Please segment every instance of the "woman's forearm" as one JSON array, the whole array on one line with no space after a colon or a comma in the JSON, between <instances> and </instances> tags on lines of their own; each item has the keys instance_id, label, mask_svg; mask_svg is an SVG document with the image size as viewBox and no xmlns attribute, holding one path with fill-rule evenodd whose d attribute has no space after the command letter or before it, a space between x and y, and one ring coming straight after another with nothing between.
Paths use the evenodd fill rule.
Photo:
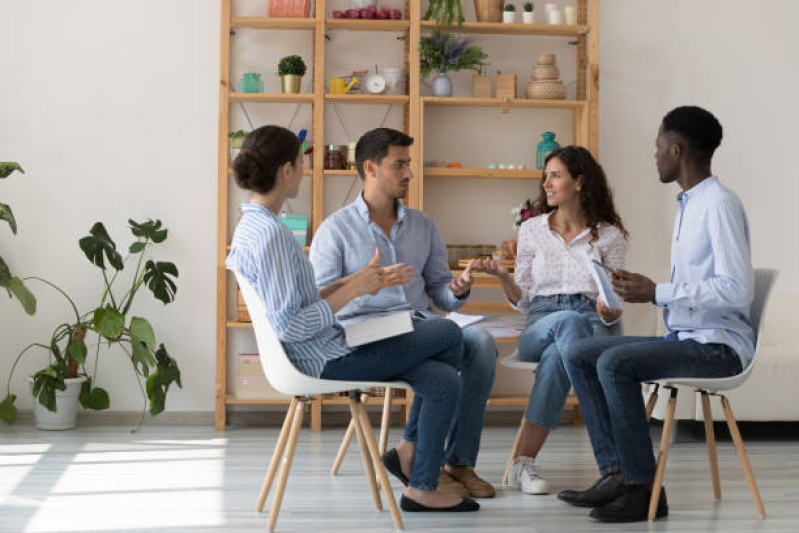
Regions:
<instances>
[{"instance_id":1,"label":"woman's forearm","mask_svg":"<svg viewBox=\"0 0 799 533\"><path fill-rule=\"evenodd\" d=\"M509 273L498 277L503 291L508 300L514 305L518 304L522 297L522 289L517 285L512 276Z\"/></svg>"}]
</instances>

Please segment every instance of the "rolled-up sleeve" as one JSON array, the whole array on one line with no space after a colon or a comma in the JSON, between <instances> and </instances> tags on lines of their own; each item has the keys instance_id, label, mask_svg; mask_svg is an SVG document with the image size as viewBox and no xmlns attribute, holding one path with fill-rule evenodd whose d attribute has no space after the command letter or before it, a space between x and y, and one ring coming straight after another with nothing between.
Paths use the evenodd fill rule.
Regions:
<instances>
[{"instance_id":1,"label":"rolled-up sleeve","mask_svg":"<svg viewBox=\"0 0 799 533\"><path fill-rule=\"evenodd\" d=\"M519 232L519 239L517 249L517 255L514 276L516 283L522 291L522 295L518 302L514 304L505 295L505 299L510 306L521 312L527 312L531 305L532 298L531 291L534 285L533 274L533 264L535 257L535 253L529 224L523 224Z\"/></svg>"}]
</instances>

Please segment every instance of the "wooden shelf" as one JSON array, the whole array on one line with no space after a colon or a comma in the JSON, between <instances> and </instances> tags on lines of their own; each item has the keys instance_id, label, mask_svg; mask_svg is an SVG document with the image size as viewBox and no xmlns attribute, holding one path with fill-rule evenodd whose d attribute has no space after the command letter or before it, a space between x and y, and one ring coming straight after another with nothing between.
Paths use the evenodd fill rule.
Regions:
<instances>
[{"instance_id":1,"label":"wooden shelf","mask_svg":"<svg viewBox=\"0 0 799 533\"><path fill-rule=\"evenodd\" d=\"M498 98L445 97L439 97L427 96L421 98L424 104L430 106L451 106L474 107L502 107L504 103L502 99ZM525 99L518 98L512 99L506 104L510 107L521 108L542 108L565 109L580 110L588 103L584 101L567 100L545 99Z\"/></svg>"},{"instance_id":2,"label":"wooden shelf","mask_svg":"<svg viewBox=\"0 0 799 533\"><path fill-rule=\"evenodd\" d=\"M313 174L313 169L303 167L303 175L306 176L312 176ZM235 173L234 172L232 168L228 168L228 175L231 176Z\"/></svg>"},{"instance_id":3,"label":"wooden shelf","mask_svg":"<svg viewBox=\"0 0 799 533\"><path fill-rule=\"evenodd\" d=\"M460 26L455 25L449 26L440 26L439 29L443 31L460 33L481 34L551 36L576 37L589 33L589 25L564 25L530 24L512 23L514 24L477 22L465 22ZM421 30L430 31L435 27L435 21L421 21Z\"/></svg>"},{"instance_id":4,"label":"wooden shelf","mask_svg":"<svg viewBox=\"0 0 799 533\"><path fill-rule=\"evenodd\" d=\"M292 398L288 397L284 398L238 398L228 395L230 396L226 396L225 403L229 405L256 404L277 405L281 405L290 403Z\"/></svg>"},{"instance_id":5,"label":"wooden shelf","mask_svg":"<svg viewBox=\"0 0 799 533\"><path fill-rule=\"evenodd\" d=\"M502 179L543 179L543 171L536 169L518 169L514 170L500 169L470 168L428 167L424 167L424 177L459 178L479 178Z\"/></svg>"},{"instance_id":6,"label":"wooden shelf","mask_svg":"<svg viewBox=\"0 0 799 533\"><path fill-rule=\"evenodd\" d=\"M285 103L312 104L314 100L314 94L293 94L271 93L242 93L230 92L229 97L231 102L275 103Z\"/></svg>"},{"instance_id":7,"label":"wooden shelf","mask_svg":"<svg viewBox=\"0 0 799 533\"><path fill-rule=\"evenodd\" d=\"M232 17L230 23L230 28L245 28L266 29L281 30L314 29L316 20L313 18L278 18L256 17Z\"/></svg>"},{"instance_id":8,"label":"wooden shelf","mask_svg":"<svg viewBox=\"0 0 799 533\"><path fill-rule=\"evenodd\" d=\"M227 323L227 327L230 328L249 328L251 329L253 327L251 322L228 321Z\"/></svg>"},{"instance_id":9,"label":"wooden shelf","mask_svg":"<svg viewBox=\"0 0 799 533\"><path fill-rule=\"evenodd\" d=\"M323 175L342 176L357 176L358 174L357 170L352 169L342 170L331 170L327 169L323 171Z\"/></svg>"},{"instance_id":10,"label":"wooden shelf","mask_svg":"<svg viewBox=\"0 0 799 533\"><path fill-rule=\"evenodd\" d=\"M410 27L410 21L405 20L345 19L339 19L329 18L324 22L327 29L358 31L364 31L407 32Z\"/></svg>"},{"instance_id":11,"label":"wooden shelf","mask_svg":"<svg viewBox=\"0 0 799 533\"><path fill-rule=\"evenodd\" d=\"M325 102L353 104L398 104L396 105L408 104L410 100L408 95L394 95L372 94L325 94Z\"/></svg>"}]
</instances>

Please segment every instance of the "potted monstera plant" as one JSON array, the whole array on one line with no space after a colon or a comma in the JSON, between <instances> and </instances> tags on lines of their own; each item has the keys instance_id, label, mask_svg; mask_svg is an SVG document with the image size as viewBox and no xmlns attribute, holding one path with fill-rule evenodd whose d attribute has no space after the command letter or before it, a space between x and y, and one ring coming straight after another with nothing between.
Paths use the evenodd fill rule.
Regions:
<instances>
[{"instance_id":1,"label":"potted monstera plant","mask_svg":"<svg viewBox=\"0 0 799 533\"><path fill-rule=\"evenodd\" d=\"M132 306L135 298L142 289L146 289L157 299L167 305L174 300L177 288L172 278L178 277L178 271L173 263L146 259L152 248L167 239L167 231L159 220L139 223L129 219L129 227L135 239L124 258L101 222L95 223L87 235L79 240L79 246L86 257L99 271L103 281L98 306L85 312L80 311L71 297L54 283L38 277L27 277L24 281L34 281L60 293L70 305L72 317L55 327L48 340L32 343L19 353L14 361L8 380L6 397L0 403L0 418L12 424L17 418L16 395L11 393L10 386L16 365L24 355L38 350L47 356L46 363L29 380L34 398L34 415L40 429L69 429L74 427L78 401L86 409L105 410L111 405L108 392L96 384L96 374L101 353L108 357L120 357L132 366L130 386L146 390L145 407L149 404L149 413L156 415L163 411L168 390L173 383L181 386L180 371L175 360L171 358L164 344L157 342L153 327L145 318L133 315ZM125 265L135 263L133 275L122 294L116 286Z\"/></svg>"},{"instance_id":2,"label":"potted monstera plant","mask_svg":"<svg viewBox=\"0 0 799 533\"><path fill-rule=\"evenodd\" d=\"M10 269L4 259L0 255L0 287L4 288L8 293L9 297L16 296L28 314L34 314L36 307L36 301L34 297L24 284L23 280L11 273ZM6 222L14 235L17 235L17 223L10 206L0 202L0 220ZM25 174L22 168L17 162L0 162L0 179L5 179L15 172Z\"/></svg>"}]
</instances>

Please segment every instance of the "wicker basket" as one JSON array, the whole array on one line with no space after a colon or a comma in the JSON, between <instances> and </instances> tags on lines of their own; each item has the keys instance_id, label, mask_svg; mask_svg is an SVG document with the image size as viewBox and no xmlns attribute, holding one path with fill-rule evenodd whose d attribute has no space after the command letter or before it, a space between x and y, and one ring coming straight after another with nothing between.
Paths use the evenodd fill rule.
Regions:
<instances>
[{"instance_id":1,"label":"wicker basket","mask_svg":"<svg viewBox=\"0 0 799 533\"><path fill-rule=\"evenodd\" d=\"M551 80L555 80L559 79L560 75L559 68L555 65L537 65L532 68L531 80L536 81Z\"/></svg>"},{"instance_id":2,"label":"wicker basket","mask_svg":"<svg viewBox=\"0 0 799 533\"><path fill-rule=\"evenodd\" d=\"M311 4L310 0L268 0L268 16L280 18L308 18L310 14L310 8Z\"/></svg>"},{"instance_id":3,"label":"wicker basket","mask_svg":"<svg viewBox=\"0 0 799 533\"><path fill-rule=\"evenodd\" d=\"M537 60L537 65L554 65L556 62L556 57L554 53L543 53Z\"/></svg>"},{"instance_id":4,"label":"wicker basket","mask_svg":"<svg viewBox=\"0 0 799 533\"><path fill-rule=\"evenodd\" d=\"M474 0L475 10L478 22L502 22L502 16L503 0Z\"/></svg>"},{"instance_id":5,"label":"wicker basket","mask_svg":"<svg viewBox=\"0 0 799 533\"><path fill-rule=\"evenodd\" d=\"M526 88L526 97L532 99L566 99L566 89L564 83L560 80L545 80L543 81L530 81Z\"/></svg>"}]
</instances>

